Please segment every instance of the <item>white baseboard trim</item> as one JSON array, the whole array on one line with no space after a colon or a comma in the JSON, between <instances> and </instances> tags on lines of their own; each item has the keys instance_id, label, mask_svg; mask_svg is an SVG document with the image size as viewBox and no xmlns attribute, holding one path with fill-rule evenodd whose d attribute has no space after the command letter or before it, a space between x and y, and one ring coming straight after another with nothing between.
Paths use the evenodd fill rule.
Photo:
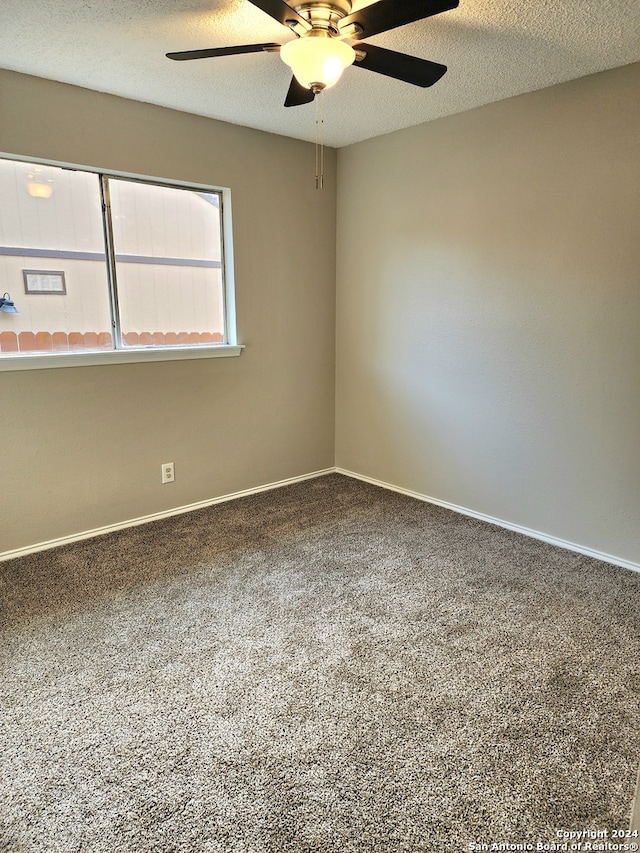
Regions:
<instances>
[{"instance_id":1,"label":"white baseboard trim","mask_svg":"<svg viewBox=\"0 0 640 853\"><path fill-rule=\"evenodd\" d=\"M457 513L477 519L524 535L564 549L585 555L601 561L625 568L640 573L640 564L583 546L528 528L515 524L444 501L359 474L336 466L335 471L340 474L372 484L435 505L448 509Z\"/></svg>"},{"instance_id":2,"label":"white baseboard trim","mask_svg":"<svg viewBox=\"0 0 640 853\"><path fill-rule=\"evenodd\" d=\"M214 505L312 479L327 475L335 472L335 468L329 468L274 482L186 505L85 531L20 548L0 553L0 562L54 548L60 546L103 535L112 532L164 519Z\"/></svg>"},{"instance_id":3,"label":"white baseboard trim","mask_svg":"<svg viewBox=\"0 0 640 853\"><path fill-rule=\"evenodd\" d=\"M457 505L375 479L338 467L333 467L274 482L186 505L85 531L0 553L0 562L54 548L59 546L100 536L112 532L164 519L214 505L335 473L340 474L444 508L460 514L481 520L564 549L585 555L636 572L640 572L640 564L627 560L574 543Z\"/></svg>"}]
</instances>

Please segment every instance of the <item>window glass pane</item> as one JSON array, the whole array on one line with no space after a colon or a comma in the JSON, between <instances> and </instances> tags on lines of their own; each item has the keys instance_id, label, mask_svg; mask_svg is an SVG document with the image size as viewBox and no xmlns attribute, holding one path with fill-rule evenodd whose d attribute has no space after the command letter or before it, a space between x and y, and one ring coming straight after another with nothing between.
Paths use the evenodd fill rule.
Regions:
<instances>
[{"instance_id":1,"label":"window glass pane","mask_svg":"<svg viewBox=\"0 0 640 853\"><path fill-rule=\"evenodd\" d=\"M94 174L0 159L0 293L9 292L18 314L0 310L0 357L36 352L64 352L113 348L111 317L98 176Z\"/></svg>"},{"instance_id":2,"label":"window glass pane","mask_svg":"<svg viewBox=\"0 0 640 853\"><path fill-rule=\"evenodd\" d=\"M109 183L119 305L123 347L221 343L225 340L220 207L220 194L213 192L203 192L112 178Z\"/></svg>"}]
</instances>

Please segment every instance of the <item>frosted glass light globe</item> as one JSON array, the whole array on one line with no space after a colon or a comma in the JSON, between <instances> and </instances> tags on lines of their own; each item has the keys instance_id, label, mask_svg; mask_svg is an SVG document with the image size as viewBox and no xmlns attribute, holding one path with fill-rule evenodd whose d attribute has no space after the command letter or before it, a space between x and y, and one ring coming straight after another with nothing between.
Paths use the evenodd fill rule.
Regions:
<instances>
[{"instance_id":1,"label":"frosted glass light globe","mask_svg":"<svg viewBox=\"0 0 640 853\"><path fill-rule=\"evenodd\" d=\"M293 74L301 85L306 88L311 89L317 84L320 88L329 88L337 82L345 68L352 64L355 59L355 52L351 46L337 39L322 37L307 36L291 41L283 45L280 52L283 61L292 68Z\"/></svg>"}]
</instances>

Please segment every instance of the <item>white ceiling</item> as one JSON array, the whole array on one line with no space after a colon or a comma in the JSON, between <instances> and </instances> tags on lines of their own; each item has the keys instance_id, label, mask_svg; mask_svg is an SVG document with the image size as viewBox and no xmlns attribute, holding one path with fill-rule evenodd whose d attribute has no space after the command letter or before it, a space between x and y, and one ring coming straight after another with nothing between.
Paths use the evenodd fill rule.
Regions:
<instances>
[{"instance_id":1,"label":"white ceiling","mask_svg":"<svg viewBox=\"0 0 640 853\"><path fill-rule=\"evenodd\" d=\"M282 106L291 75L277 53L261 53L177 63L165 58L165 52L261 42L282 42L292 39L291 32L246 0L0 0L0 65L6 68L306 140L315 139L315 104L286 109ZM373 44L447 64L449 72L431 88L423 89L361 69L348 68L337 85L324 94L325 144L338 147L533 90L640 60L640 0L461 0L458 8L371 38ZM369 0L354 0L353 9L368 5Z\"/></svg>"}]
</instances>

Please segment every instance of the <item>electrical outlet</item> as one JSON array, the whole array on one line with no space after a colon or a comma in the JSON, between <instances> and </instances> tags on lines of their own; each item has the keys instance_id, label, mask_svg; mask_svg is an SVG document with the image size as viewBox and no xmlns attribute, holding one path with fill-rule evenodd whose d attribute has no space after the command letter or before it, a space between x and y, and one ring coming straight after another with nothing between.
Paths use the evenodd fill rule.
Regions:
<instances>
[{"instance_id":1,"label":"electrical outlet","mask_svg":"<svg viewBox=\"0 0 640 853\"><path fill-rule=\"evenodd\" d=\"M162 484L174 482L175 479L174 464L175 463L172 462L168 463L163 463L161 467L162 475Z\"/></svg>"}]
</instances>

